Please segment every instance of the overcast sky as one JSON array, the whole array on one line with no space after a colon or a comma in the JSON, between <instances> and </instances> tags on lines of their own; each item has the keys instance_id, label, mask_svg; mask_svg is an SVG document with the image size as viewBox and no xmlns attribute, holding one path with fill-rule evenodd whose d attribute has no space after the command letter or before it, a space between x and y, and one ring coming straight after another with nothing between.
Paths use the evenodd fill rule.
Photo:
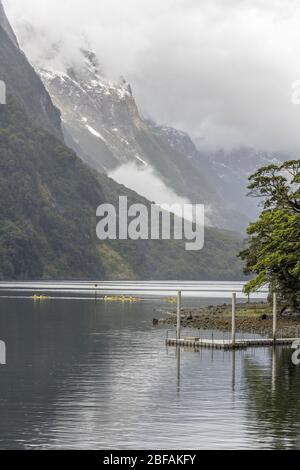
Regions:
<instances>
[{"instance_id":1,"label":"overcast sky","mask_svg":"<svg viewBox=\"0 0 300 470\"><path fill-rule=\"evenodd\" d=\"M141 110L159 122L175 126L189 132L201 140L203 147L213 148L249 145L261 149L300 152L300 107L291 103L292 82L300 78L300 2L296 0L59 0L3 0L7 13L19 37L23 35L23 25L30 23L39 31L39 39L24 45L27 54L32 61L44 54L49 44L60 41L66 56L75 58L84 34L88 38L108 74L113 76L124 75L131 84Z\"/></svg>"}]
</instances>

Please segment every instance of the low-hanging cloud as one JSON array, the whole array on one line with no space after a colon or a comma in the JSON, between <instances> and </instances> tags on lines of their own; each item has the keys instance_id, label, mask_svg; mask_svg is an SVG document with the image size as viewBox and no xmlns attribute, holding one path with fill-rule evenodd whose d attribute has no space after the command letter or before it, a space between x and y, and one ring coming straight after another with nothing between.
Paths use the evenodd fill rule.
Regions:
<instances>
[{"instance_id":1,"label":"low-hanging cloud","mask_svg":"<svg viewBox=\"0 0 300 470\"><path fill-rule=\"evenodd\" d=\"M189 199L178 195L174 190L167 185L150 165L143 167L139 166L133 162L129 162L122 165L110 173L109 176L117 182L131 189L148 200L160 206L166 210L171 209L171 212L181 218L183 213L185 219L191 221L195 220L195 215L193 205ZM205 204L205 222L208 227L212 225L211 221L212 209L210 205Z\"/></svg>"},{"instance_id":2,"label":"low-hanging cloud","mask_svg":"<svg viewBox=\"0 0 300 470\"><path fill-rule=\"evenodd\" d=\"M291 104L292 82L300 78L300 5L298 1L287 0L177 0L63 0L4 0L6 9L26 52L34 62L49 53L49 44L60 43L64 57L75 61L84 38L97 53L106 72L113 76L124 75L132 84L135 95L142 111L161 123L165 123L183 129L198 138L203 148L212 149L222 147L226 148L249 145L258 149L296 152L300 150L299 132L300 116L300 107ZM30 29L24 29L25 24L34 26L38 33L38 39L30 36Z\"/></svg>"},{"instance_id":3,"label":"low-hanging cloud","mask_svg":"<svg viewBox=\"0 0 300 470\"><path fill-rule=\"evenodd\" d=\"M117 182L130 188L148 200L160 205L177 205L182 207L186 204L192 204L189 199L178 196L172 189L168 187L156 173L152 167L148 166L145 169L140 167L133 162L128 162L110 173L109 176ZM181 211L178 212L174 211L175 215L181 216Z\"/></svg>"}]
</instances>

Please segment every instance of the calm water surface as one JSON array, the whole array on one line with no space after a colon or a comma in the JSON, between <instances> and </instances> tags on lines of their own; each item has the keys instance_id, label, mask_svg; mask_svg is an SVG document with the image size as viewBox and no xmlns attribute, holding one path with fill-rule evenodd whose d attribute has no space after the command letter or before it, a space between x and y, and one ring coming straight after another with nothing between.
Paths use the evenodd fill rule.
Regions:
<instances>
[{"instance_id":1,"label":"calm water surface","mask_svg":"<svg viewBox=\"0 0 300 470\"><path fill-rule=\"evenodd\" d=\"M27 293L18 293L19 298L6 298L15 296L2 290L0 296L0 339L7 344L7 366L0 366L0 448L5 449L60 449L145 449L300 448L299 434L300 412L300 366L292 366L290 348L277 348L275 354L271 348L233 352L207 351L196 352L171 349L165 347L166 329L153 329L152 318L163 316L154 309L167 308L160 300L149 299L134 305L112 304L82 296L51 299L44 302L33 302ZM205 299L190 300L193 305L219 303L220 299Z\"/></svg>"}]
</instances>

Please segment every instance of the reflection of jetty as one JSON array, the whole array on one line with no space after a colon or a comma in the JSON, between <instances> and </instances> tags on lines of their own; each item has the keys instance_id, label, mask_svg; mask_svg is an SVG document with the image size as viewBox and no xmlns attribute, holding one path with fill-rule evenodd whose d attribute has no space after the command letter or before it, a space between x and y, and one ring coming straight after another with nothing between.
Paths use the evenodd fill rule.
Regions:
<instances>
[{"instance_id":1,"label":"reflection of jetty","mask_svg":"<svg viewBox=\"0 0 300 470\"><path fill-rule=\"evenodd\" d=\"M236 294L232 294L232 334L230 340L218 340L213 338L209 339L205 339L192 337L181 338L181 313L182 295L180 290L177 297L177 327L176 338L168 338L166 341L168 346L179 346L197 348L219 349L226 350L245 349L249 347L265 347L279 345L292 345L297 338L277 338L277 295L273 294L273 338L251 339L236 339L236 316L237 298Z\"/></svg>"}]
</instances>

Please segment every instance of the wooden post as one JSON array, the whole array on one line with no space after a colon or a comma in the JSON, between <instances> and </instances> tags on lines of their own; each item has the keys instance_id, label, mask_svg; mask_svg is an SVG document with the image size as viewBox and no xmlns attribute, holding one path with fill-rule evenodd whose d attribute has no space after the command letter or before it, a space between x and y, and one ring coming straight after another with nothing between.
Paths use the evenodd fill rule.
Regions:
<instances>
[{"instance_id":1,"label":"wooden post","mask_svg":"<svg viewBox=\"0 0 300 470\"><path fill-rule=\"evenodd\" d=\"M275 292L273 295L273 338L274 344L276 344L277 332L277 295Z\"/></svg>"},{"instance_id":2,"label":"wooden post","mask_svg":"<svg viewBox=\"0 0 300 470\"><path fill-rule=\"evenodd\" d=\"M178 291L177 302L177 340L179 341L181 338L181 299L182 301L181 295L181 291Z\"/></svg>"},{"instance_id":3,"label":"wooden post","mask_svg":"<svg viewBox=\"0 0 300 470\"><path fill-rule=\"evenodd\" d=\"M232 346L235 347L236 343L236 293L233 293L232 296Z\"/></svg>"}]
</instances>

